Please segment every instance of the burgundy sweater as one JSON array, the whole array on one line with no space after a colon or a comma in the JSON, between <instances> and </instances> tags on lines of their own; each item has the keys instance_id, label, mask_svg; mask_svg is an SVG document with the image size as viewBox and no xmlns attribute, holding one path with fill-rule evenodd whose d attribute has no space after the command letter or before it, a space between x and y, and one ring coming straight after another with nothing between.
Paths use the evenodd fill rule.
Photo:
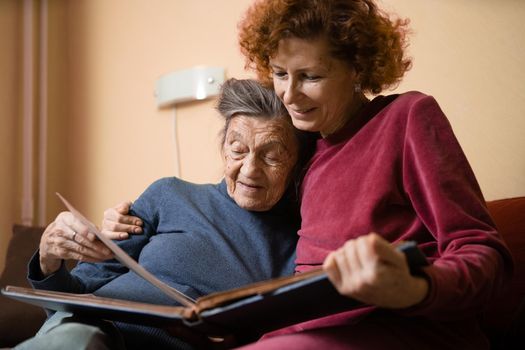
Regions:
<instances>
[{"instance_id":1,"label":"burgundy sweater","mask_svg":"<svg viewBox=\"0 0 525 350\"><path fill-rule=\"evenodd\" d=\"M475 315L503 285L511 275L513 266L511 257L488 213L480 188L448 121L435 100L431 97L418 92L411 92L400 95L380 96L371 101L357 117L335 134L318 141L317 149L303 183L301 212L302 222L297 249L296 270L300 272L322 264L327 254L343 245L345 241L374 231L389 241L415 240L433 265L425 271L430 283L429 295L420 305L394 312L401 317L409 315L430 322L425 327L443 327L446 320L452 329L458 321L466 331L448 333L445 325L444 336L469 338L480 336L475 327ZM300 324L295 330L353 323L365 314L372 314L379 311L370 307Z\"/></svg>"}]
</instances>

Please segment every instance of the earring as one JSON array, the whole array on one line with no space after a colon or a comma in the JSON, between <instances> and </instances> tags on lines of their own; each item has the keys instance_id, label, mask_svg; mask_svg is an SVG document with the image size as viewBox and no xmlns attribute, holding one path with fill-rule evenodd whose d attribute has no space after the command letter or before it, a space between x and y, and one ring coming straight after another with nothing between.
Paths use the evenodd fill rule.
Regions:
<instances>
[{"instance_id":1,"label":"earring","mask_svg":"<svg viewBox=\"0 0 525 350\"><path fill-rule=\"evenodd\" d=\"M354 92L359 93L363 92L362 91L361 86L362 85L358 82L354 84Z\"/></svg>"}]
</instances>

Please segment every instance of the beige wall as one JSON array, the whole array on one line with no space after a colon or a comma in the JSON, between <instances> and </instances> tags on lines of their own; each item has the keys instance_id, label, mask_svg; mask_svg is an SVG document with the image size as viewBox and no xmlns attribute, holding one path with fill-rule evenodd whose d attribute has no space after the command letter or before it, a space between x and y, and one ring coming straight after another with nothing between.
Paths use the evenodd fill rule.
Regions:
<instances>
[{"instance_id":1,"label":"beige wall","mask_svg":"<svg viewBox=\"0 0 525 350\"><path fill-rule=\"evenodd\" d=\"M201 64L225 66L228 77L247 76L236 42L236 24L251 0L111 0L57 0L50 3L49 124L48 217L49 221L62 208L53 193L59 190L94 221L99 222L104 209L124 199L134 199L156 178L175 175L174 109L157 110L153 93L156 79L163 74ZM414 67L397 91L417 89L434 95L448 116L488 199L525 195L525 93L523 89L525 58L525 26L521 20L525 15L525 2L517 0L494 1L488 0L382 0L384 6L412 19L413 36L410 51L414 59ZM17 48L18 15L14 9L17 2L1 0L0 5L0 78L0 112L2 116L0 163L0 183L2 207L0 214L0 258L13 221L18 221L19 154L12 151L18 141L16 116L20 114L17 99L4 93L18 89L20 77L16 75L20 60L16 53L3 54ZM198 182L216 182L221 176L217 136L221 123L213 108L213 100L177 106L178 140L182 178Z\"/></svg>"},{"instance_id":2,"label":"beige wall","mask_svg":"<svg viewBox=\"0 0 525 350\"><path fill-rule=\"evenodd\" d=\"M402 91L418 89L435 96L450 120L457 136L472 166L487 199L495 199L525 194L525 68L525 24L523 20L525 13L525 2L518 0L493 1L489 0L427 0L423 1L405 0L382 0L386 8L392 9L410 19L413 30L411 54L414 58L414 67L397 91Z\"/></svg>"}]
</instances>

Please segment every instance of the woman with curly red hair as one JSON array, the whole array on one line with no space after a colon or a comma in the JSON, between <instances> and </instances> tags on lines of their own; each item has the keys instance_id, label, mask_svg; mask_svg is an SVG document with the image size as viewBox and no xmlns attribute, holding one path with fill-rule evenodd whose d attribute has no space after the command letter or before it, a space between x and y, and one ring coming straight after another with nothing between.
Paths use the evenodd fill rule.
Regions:
<instances>
[{"instance_id":1,"label":"woman with curly red hair","mask_svg":"<svg viewBox=\"0 0 525 350\"><path fill-rule=\"evenodd\" d=\"M261 81L273 87L287 109L296 128L320 133L321 137L302 184L301 225L296 255L296 272L302 272L321 265L340 294L362 301L368 306L296 325L269 334L247 348L276 349L466 349L485 349L490 346L477 325L477 313L504 284L512 272L512 259L488 213L479 185L445 115L432 97L416 91L395 95L368 97L396 85L411 66L411 60L405 55L408 20L390 19L372 0L260 0L254 2L239 25L241 50ZM395 242L415 240L432 264L420 274L412 275L402 254L394 249Z\"/></svg>"}]
</instances>

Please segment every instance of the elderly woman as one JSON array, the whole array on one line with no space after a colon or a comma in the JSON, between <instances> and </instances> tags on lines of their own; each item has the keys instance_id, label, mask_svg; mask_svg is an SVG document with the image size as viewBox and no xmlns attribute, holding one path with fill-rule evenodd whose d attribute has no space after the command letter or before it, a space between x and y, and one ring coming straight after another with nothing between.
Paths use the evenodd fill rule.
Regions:
<instances>
[{"instance_id":1,"label":"elderly woman","mask_svg":"<svg viewBox=\"0 0 525 350\"><path fill-rule=\"evenodd\" d=\"M405 55L407 21L393 20L371 0L256 0L240 24L240 45L250 67L254 68L260 79L273 87L290 114L295 127L301 130L320 132L323 138L319 140L301 189L301 226L297 248L296 271L300 272L322 265L340 293L364 302L370 306L293 326L269 335L249 348L274 349L487 349L489 345L476 323L476 315L502 287L512 271L512 260L487 210L480 188L443 112L432 97L416 91L396 95L378 96L369 101L366 94L377 94L399 82L412 63ZM405 240L415 240L433 264L421 275L411 276L404 257L389 244Z\"/></svg>"},{"instance_id":2,"label":"elderly woman","mask_svg":"<svg viewBox=\"0 0 525 350\"><path fill-rule=\"evenodd\" d=\"M214 292L293 273L293 262L299 218L294 186L295 176L305 158L298 161L300 150L306 143L292 125L286 110L272 90L264 88L253 80L231 80L223 85L217 108L225 120L222 150L225 165L224 180L215 185L197 185L175 178L164 178L153 183L134 203L131 212L142 219L144 233L119 242L122 248L149 271L168 284L194 298ZM68 213L62 213L45 231L41 239L40 248L31 261L29 267L29 278L34 288L77 293L93 293L99 296L170 305L174 302L115 260L91 263L86 262L108 258L109 253ZM120 323L91 326L81 324L74 318L57 312L46 324L36 337L22 344L17 348L70 349L116 347L115 341L122 338L118 346L128 348L175 348L188 346L162 329ZM82 261L70 272L63 266L64 259L74 259ZM308 155L304 147L300 155Z\"/></svg>"}]
</instances>

